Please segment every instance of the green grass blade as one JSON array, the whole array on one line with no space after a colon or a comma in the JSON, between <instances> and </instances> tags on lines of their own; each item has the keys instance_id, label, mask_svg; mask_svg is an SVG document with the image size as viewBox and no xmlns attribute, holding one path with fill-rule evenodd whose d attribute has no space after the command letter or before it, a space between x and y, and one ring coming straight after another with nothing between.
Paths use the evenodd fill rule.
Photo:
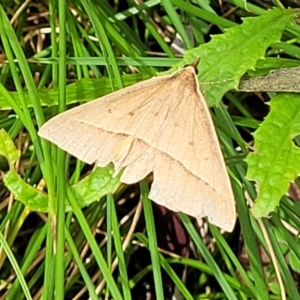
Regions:
<instances>
[{"instance_id":1,"label":"green grass blade","mask_svg":"<svg viewBox=\"0 0 300 300\"><path fill-rule=\"evenodd\" d=\"M164 299L164 295L163 291L160 264L157 242L155 227L154 222L153 213L151 203L148 197L149 192L148 187L146 180L142 180L140 183L141 194L142 198L144 212L149 242L149 249L151 257L152 264L153 270L153 274L155 286L156 296L157 299Z\"/></svg>"},{"instance_id":2,"label":"green grass blade","mask_svg":"<svg viewBox=\"0 0 300 300\"><path fill-rule=\"evenodd\" d=\"M31 300L32 298L25 279L12 251L5 238L1 232L0 233L0 243L4 250L15 272L25 295L26 299ZM13 299L8 297L7 300L11 300Z\"/></svg>"},{"instance_id":3,"label":"green grass blade","mask_svg":"<svg viewBox=\"0 0 300 300\"><path fill-rule=\"evenodd\" d=\"M119 300L123 299L118 288L117 287L115 282L108 267L102 254L96 241L84 216L74 197L70 188L67 188L67 195L72 206L76 217L93 252L98 265L107 283L111 293L114 298L115 299Z\"/></svg>"},{"instance_id":4,"label":"green grass blade","mask_svg":"<svg viewBox=\"0 0 300 300\"><path fill-rule=\"evenodd\" d=\"M181 213L180 212L180 217L187 230L196 246L207 263L210 267L216 279L220 285L222 287L223 291L228 299L237 300L237 298L233 290L228 283L224 277L219 267L209 252L206 246L201 239L195 229L193 225L187 216Z\"/></svg>"}]
</instances>

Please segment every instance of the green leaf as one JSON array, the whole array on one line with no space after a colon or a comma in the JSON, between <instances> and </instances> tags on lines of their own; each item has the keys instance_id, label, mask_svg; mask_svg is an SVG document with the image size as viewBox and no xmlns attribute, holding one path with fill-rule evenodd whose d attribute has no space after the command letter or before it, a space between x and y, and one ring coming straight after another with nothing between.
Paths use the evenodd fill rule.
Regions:
<instances>
[{"instance_id":1,"label":"green leaf","mask_svg":"<svg viewBox=\"0 0 300 300\"><path fill-rule=\"evenodd\" d=\"M80 207L84 207L98 200L105 195L109 193L114 193L120 184L120 175L113 177L114 170L112 165L102 168L95 168L93 172L78 183L72 186L73 192ZM49 212L48 195L40 191L28 184L19 176L15 170L10 170L4 177L3 181L5 185L13 194L16 199L23 203L26 207L32 211L45 212ZM70 211L73 209L67 201L65 211Z\"/></svg>"},{"instance_id":2,"label":"green leaf","mask_svg":"<svg viewBox=\"0 0 300 300\"><path fill-rule=\"evenodd\" d=\"M298 273L300 272L300 261L298 257L295 253L294 251L290 251L288 258L289 258L290 265L293 270Z\"/></svg>"},{"instance_id":3,"label":"green leaf","mask_svg":"<svg viewBox=\"0 0 300 300\"><path fill-rule=\"evenodd\" d=\"M225 93L232 89L237 89L241 77L246 71L255 67L257 61L263 58L268 47L273 43L278 42L285 27L291 22L298 10L276 8L258 17L254 17L244 18L244 22L242 25L231 27L223 34L212 36L211 42L186 52L183 60L177 67L181 67L184 65L193 63L196 59L200 58L199 69L199 75L200 87L209 106L217 106Z\"/></svg>"},{"instance_id":4,"label":"green leaf","mask_svg":"<svg viewBox=\"0 0 300 300\"><path fill-rule=\"evenodd\" d=\"M23 203L29 210L34 211L41 212L45 212L45 213L49 211L48 200L48 196L44 193L40 191L28 184L19 176L15 170L10 170L4 177L3 181L5 185L10 191L14 195L15 199L16 199Z\"/></svg>"},{"instance_id":5,"label":"green leaf","mask_svg":"<svg viewBox=\"0 0 300 300\"><path fill-rule=\"evenodd\" d=\"M20 157L20 151L16 149L16 148L8 133L3 129L1 129L0 132L0 155L4 156L6 158L10 165L13 165L16 160Z\"/></svg>"},{"instance_id":6,"label":"green leaf","mask_svg":"<svg viewBox=\"0 0 300 300\"><path fill-rule=\"evenodd\" d=\"M275 210L279 203L281 198L287 191L289 187L289 183L297 177L300 167L300 149L294 144L293 140L300 132L300 95L287 93L285 94L279 94L270 101L271 111L265 120L254 134L254 144L255 152L248 155L246 161L248 165L247 179L257 181L257 198L255 204L252 209L252 213L256 218L265 217Z\"/></svg>"},{"instance_id":7,"label":"green leaf","mask_svg":"<svg viewBox=\"0 0 300 300\"><path fill-rule=\"evenodd\" d=\"M270 290L273 294L278 295L280 295L280 286L278 282L270 282L269 285Z\"/></svg>"},{"instance_id":8,"label":"green leaf","mask_svg":"<svg viewBox=\"0 0 300 300\"><path fill-rule=\"evenodd\" d=\"M121 173L114 177L114 168L112 164L108 165L109 166L98 168L100 167L95 168L92 173L80 181L76 184L72 186L73 192L76 198L78 203L80 207L86 206L98 200L102 197L110 193L114 193L121 183L120 181Z\"/></svg>"}]
</instances>

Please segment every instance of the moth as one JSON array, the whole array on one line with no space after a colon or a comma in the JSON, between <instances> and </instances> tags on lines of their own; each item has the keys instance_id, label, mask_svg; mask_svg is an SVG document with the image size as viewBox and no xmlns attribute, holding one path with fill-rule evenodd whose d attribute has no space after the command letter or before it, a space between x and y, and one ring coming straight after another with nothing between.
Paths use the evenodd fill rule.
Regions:
<instances>
[{"instance_id":1,"label":"moth","mask_svg":"<svg viewBox=\"0 0 300 300\"><path fill-rule=\"evenodd\" d=\"M149 195L149 199L174 211L180 211L196 218L207 217L209 222L227 231L232 231L236 220L235 202L230 182L223 157L210 113L203 96L200 91L197 77L193 66L187 66L170 75L160 76L135 84L62 113L54 117L44 124L39 131L39 135L57 145L62 149L88 164L96 163L100 168L113 162L116 174L122 171L121 181L126 184L134 184L153 172L153 181Z\"/></svg>"}]
</instances>

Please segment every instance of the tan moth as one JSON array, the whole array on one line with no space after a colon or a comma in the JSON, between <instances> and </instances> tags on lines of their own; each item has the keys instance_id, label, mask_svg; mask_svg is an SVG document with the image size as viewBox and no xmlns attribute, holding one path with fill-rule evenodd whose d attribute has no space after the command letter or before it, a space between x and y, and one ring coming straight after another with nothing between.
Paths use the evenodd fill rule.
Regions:
<instances>
[{"instance_id":1,"label":"tan moth","mask_svg":"<svg viewBox=\"0 0 300 300\"><path fill-rule=\"evenodd\" d=\"M203 96L200 91L194 67L188 66L170 75L156 77L133 85L69 110L54 117L44 124L39 131L39 135L55 144L72 155L89 164L95 163L101 167L113 162L117 174L122 169L121 181L126 184L134 184L153 172L153 181L149 195L150 199L174 211L180 211L196 218L208 217L209 222L228 231L232 231L236 220L235 202L230 182L218 140L209 111Z\"/></svg>"}]
</instances>

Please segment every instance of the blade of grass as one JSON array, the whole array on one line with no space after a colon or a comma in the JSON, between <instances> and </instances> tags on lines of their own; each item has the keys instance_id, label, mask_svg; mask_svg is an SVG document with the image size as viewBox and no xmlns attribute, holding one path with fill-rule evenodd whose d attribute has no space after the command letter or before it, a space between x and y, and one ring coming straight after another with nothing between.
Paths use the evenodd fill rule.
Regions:
<instances>
[{"instance_id":1,"label":"blade of grass","mask_svg":"<svg viewBox=\"0 0 300 300\"><path fill-rule=\"evenodd\" d=\"M173 281L176 287L180 292L184 298L185 299L193 300L194 298L193 297L187 289L183 282L181 280L171 266L168 259L165 259L163 255L159 253L159 258L162 266L166 272ZM142 243L148 247L149 247L149 242L145 235L141 234L136 234L136 236L141 242ZM146 275L147 272L148 274L149 268L150 267L147 267L136 276L142 278L142 275Z\"/></svg>"},{"instance_id":2,"label":"blade of grass","mask_svg":"<svg viewBox=\"0 0 300 300\"><path fill-rule=\"evenodd\" d=\"M47 230L47 226L45 225L44 227L40 228L36 231L35 231L30 240L30 241L27 246L24 255L21 268L22 274L26 274L31 265L36 257L37 254L41 247L41 246L45 239ZM18 299L18 295L19 291L20 281L17 279L9 290L9 292L7 296L7 299Z\"/></svg>"},{"instance_id":3,"label":"blade of grass","mask_svg":"<svg viewBox=\"0 0 300 300\"><path fill-rule=\"evenodd\" d=\"M150 19L145 11L140 11L138 15L144 23L147 28L147 29L149 32L153 37L164 52L168 57L172 58L176 57L175 56L168 44L165 42L162 36L154 25L151 19ZM134 1L130 0L129 3L133 5L135 4Z\"/></svg>"},{"instance_id":4,"label":"blade of grass","mask_svg":"<svg viewBox=\"0 0 300 300\"><path fill-rule=\"evenodd\" d=\"M58 148L56 153L57 169L56 175L57 183L57 215L51 215L52 228L54 235L55 267L55 299L63 299L65 294L64 288L65 280L64 260L65 248L65 200L66 190L65 186L66 182L66 175L65 170L66 156L65 152ZM66 5L64 0L58 0L58 8L59 36L59 54L58 77L58 112L63 112L66 108Z\"/></svg>"},{"instance_id":5,"label":"blade of grass","mask_svg":"<svg viewBox=\"0 0 300 300\"><path fill-rule=\"evenodd\" d=\"M278 265L279 263L280 273L284 282L284 284L287 294L291 297L289 298L295 300L300 299L299 291L295 285L295 284L288 267L284 257L283 256L279 245L274 234L272 227L268 223L266 219L261 220L263 221L265 228L271 242L276 257Z\"/></svg>"},{"instance_id":6,"label":"blade of grass","mask_svg":"<svg viewBox=\"0 0 300 300\"><path fill-rule=\"evenodd\" d=\"M170 0L161 0L161 3L164 8L166 11L174 26L176 30L180 35L185 44L185 46L187 49L191 49L192 47L190 40L186 32L184 27L179 18Z\"/></svg>"},{"instance_id":7,"label":"blade of grass","mask_svg":"<svg viewBox=\"0 0 300 300\"><path fill-rule=\"evenodd\" d=\"M2 233L0 231L0 243L4 250L16 274L24 293L24 296L27 298L25 299L31 300L32 298L25 279L20 268L10 247ZM7 297L7 300L13 300L13 298L11 298Z\"/></svg>"},{"instance_id":8,"label":"blade of grass","mask_svg":"<svg viewBox=\"0 0 300 300\"><path fill-rule=\"evenodd\" d=\"M238 281L239 281L241 277L246 284L249 289L252 293L251 297L257 297L254 299L259 299L263 300L257 292L251 280L241 264L226 241L224 237L215 226L209 226L209 227L212 234L216 241L217 247L221 253L222 257L228 268L232 276ZM227 257L231 258L230 259L233 263L235 268L233 268ZM246 296L241 293L241 297L243 298ZM238 279L237 274L239 274L239 278ZM242 290L238 292L242 293ZM247 295L248 298L250 296L248 295Z\"/></svg>"},{"instance_id":9,"label":"blade of grass","mask_svg":"<svg viewBox=\"0 0 300 300\"><path fill-rule=\"evenodd\" d=\"M44 280L48 280L44 285L44 289L42 297L43 300L51 300L54 298L54 294L55 286L54 282L55 263L53 250L53 246L54 240L53 242L52 226L50 217L49 217L46 224L47 226L46 246L45 257L45 263Z\"/></svg>"},{"instance_id":10,"label":"blade of grass","mask_svg":"<svg viewBox=\"0 0 300 300\"><path fill-rule=\"evenodd\" d=\"M142 180L140 183L140 187L142 200L147 231L149 242L149 249L152 263L153 271L154 282L155 286L156 296L157 299L164 299L164 295L163 291L162 282L161 271L159 257L157 241L153 213L151 203L148 197L149 190L146 180Z\"/></svg>"},{"instance_id":11,"label":"blade of grass","mask_svg":"<svg viewBox=\"0 0 300 300\"><path fill-rule=\"evenodd\" d=\"M114 199L112 194L108 194L107 198L109 198L108 202L111 202L112 224L113 233L114 237L114 242L118 259L118 262L122 287L124 299L128 300L132 299L130 291L129 282L126 263L122 246L120 233L118 225L118 221L116 211Z\"/></svg>"},{"instance_id":12,"label":"blade of grass","mask_svg":"<svg viewBox=\"0 0 300 300\"><path fill-rule=\"evenodd\" d=\"M197 232L195 228L190 220L185 214L179 213L180 218L191 237L196 246L207 263L211 269L216 279L222 288L227 298L232 300L236 299L237 300L237 298L234 292L224 277L219 267L214 259L208 250Z\"/></svg>"},{"instance_id":13,"label":"blade of grass","mask_svg":"<svg viewBox=\"0 0 300 300\"><path fill-rule=\"evenodd\" d=\"M95 239L85 218L83 213L78 205L74 196L71 190L68 186L67 189L67 195L70 202L73 208L74 213L79 223L95 257L95 258L100 269L103 274L103 276L107 283L111 293L114 299L119 300L123 299L112 276L110 271Z\"/></svg>"},{"instance_id":14,"label":"blade of grass","mask_svg":"<svg viewBox=\"0 0 300 300\"><path fill-rule=\"evenodd\" d=\"M86 0L82 0L82 4L84 7L90 19L93 24L95 31L99 40L99 43L102 50L103 56L106 61L106 65L110 80L111 80L112 89L114 90L122 88L123 86L122 80L117 66L115 56L108 38L102 23L96 7L92 5L92 2Z\"/></svg>"},{"instance_id":15,"label":"blade of grass","mask_svg":"<svg viewBox=\"0 0 300 300\"><path fill-rule=\"evenodd\" d=\"M172 3L178 8L184 11L189 15L199 17L199 18L209 22L223 28L227 28L229 27L236 26L237 24L222 17L220 17L214 13L206 11L197 7L197 6L191 4L186 1L178 0L172 0Z\"/></svg>"},{"instance_id":16,"label":"blade of grass","mask_svg":"<svg viewBox=\"0 0 300 300\"><path fill-rule=\"evenodd\" d=\"M74 259L79 269L86 286L89 292L90 297L92 300L96 300L99 298L98 297L95 292L95 288L93 283L83 263L82 262L76 246L70 233L68 229L68 228L65 227L65 232L66 240L69 245Z\"/></svg>"}]
</instances>

